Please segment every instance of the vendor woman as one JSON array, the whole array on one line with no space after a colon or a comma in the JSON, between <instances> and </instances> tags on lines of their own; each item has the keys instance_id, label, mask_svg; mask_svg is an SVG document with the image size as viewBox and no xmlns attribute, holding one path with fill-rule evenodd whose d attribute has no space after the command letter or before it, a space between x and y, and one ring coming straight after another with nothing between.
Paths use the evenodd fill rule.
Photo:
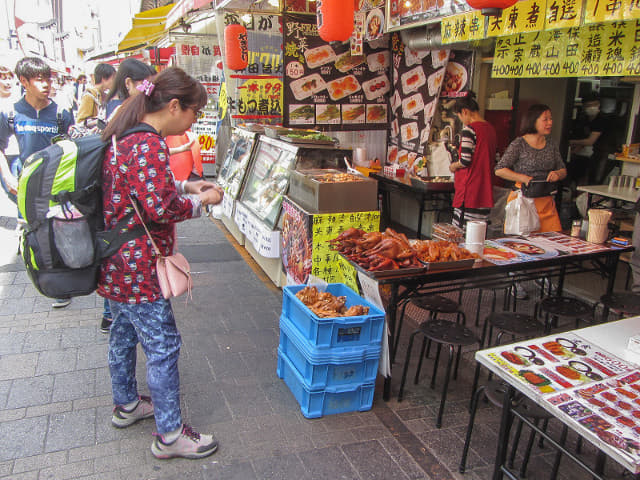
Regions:
<instances>
[{"instance_id":1,"label":"vendor woman","mask_svg":"<svg viewBox=\"0 0 640 480\"><path fill-rule=\"evenodd\" d=\"M540 104L530 106L523 121L522 135L514 140L509 146L496 166L495 174L503 179L516 182L516 187L520 189L530 184L531 180L545 180L550 183L559 182L567 176L567 170L561 158L557 144L550 137L552 126L552 116L550 107ZM550 191L553 187L544 185L537 191L525 196L535 196L534 201L540 220L540 231L561 231L561 225L558 213ZM509 195L507 202L511 201L517 197L517 190Z\"/></svg>"},{"instance_id":2,"label":"vendor woman","mask_svg":"<svg viewBox=\"0 0 640 480\"><path fill-rule=\"evenodd\" d=\"M451 164L449 169L455 175L454 182L455 192L453 202L454 211L452 223L462 228L470 220L488 221L490 210L493 206L492 176L496 152L496 133L494 128L480 115L474 92L469 92L466 96L457 99L453 109L464 126L461 132L459 159Z\"/></svg>"}]
</instances>

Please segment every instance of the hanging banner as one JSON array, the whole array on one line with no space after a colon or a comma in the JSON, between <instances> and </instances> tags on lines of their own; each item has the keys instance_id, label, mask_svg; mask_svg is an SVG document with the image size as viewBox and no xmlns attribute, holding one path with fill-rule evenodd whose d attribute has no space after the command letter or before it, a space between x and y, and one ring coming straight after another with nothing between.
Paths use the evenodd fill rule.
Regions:
<instances>
[{"instance_id":1,"label":"hanging banner","mask_svg":"<svg viewBox=\"0 0 640 480\"><path fill-rule=\"evenodd\" d=\"M492 73L493 78L514 78L529 77L550 78L588 76L619 76L640 74L640 49L637 45L640 40L640 21L628 21L583 26L579 28L559 29L529 34L521 34L497 38Z\"/></svg>"},{"instance_id":2,"label":"hanging banner","mask_svg":"<svg viewBox=\"0 0 640 480\"><path fill-rule=\"evenodd\" d=\"M192 35L188 37L178 37L179 41L176 45L176 65L201 82L207 91L208 100L207 105L202 109L202 114L192 126L191 131L197 136L201 149L202 164L215 164L216 156L215 150L216 126L219 119L218 105L220 90L220 81L222 70L222 61L221 50L217 43L217 37Z\"/></svg>"},{"instance_id":3,"label":"hanging banner","mask_svg":"<svg viewBox=\"0 0 640 480\"><path fill-rule=\"evenodd\" d=\"M392 49L394 73L394 93L390 101L392 117L387 154L387 164L397 164L411 172L419 165L423 166L430 138L432 121L446 73L446 68L450 55L450 50L444 49L415 51L405 46L397 32L392 37ZM461 75L468 80L470 72L465 72Z\"/></svg>"},{"instance_id":4,"label":"hanging banner","mask_svg":"<svg viewBox=\"0 0 640 480\"><path fill-rule=\"evenodd\" d=\"M303 15L287 14L284 18L284 60L286 73L284 87L285 102L284 125L293 127L320 128L324 130L366 130L386 129L388 120L387 100L391 85L389 77L390 58L387 36L363 42L363 55L352 55L349 42L330 44L320 38L315 18Z\"/></svg>"},{"instance_id":5,"label":"hanging banner","mask_svg":"<svg viewBox=\"0 0 640 480\"><path fill-rule=\"evenodd\" d=\"M441 22L441 34L442 44L472 41L484 39L485 35L485 30L486 18L478 9L473 11L458 15L443 18Z\"/></svg>"},{"instance_id":6,"label":"hanging banner","mask_svg":"<svg viewBox=\"0 0 640 480\"><path fill-rule=\"evenodd\" d=\"M585 24L634 19L640 19L640 2L637 0L586 0L586 7L584 21Z\"/></svg>"}]
</instances>

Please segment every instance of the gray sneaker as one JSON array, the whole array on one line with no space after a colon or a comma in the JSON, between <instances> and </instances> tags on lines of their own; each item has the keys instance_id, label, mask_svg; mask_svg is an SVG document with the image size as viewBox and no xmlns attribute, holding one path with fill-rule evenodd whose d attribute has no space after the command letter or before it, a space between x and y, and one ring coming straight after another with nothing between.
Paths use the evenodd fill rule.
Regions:
<instances>
[{"instance_id":1,"label":"gray sneaker","mask_svg":"<svg viewBox=\"0 0 640 480\"><path fill-rule=\"evenodd\" d=\"M159 459L167 459L177 457L192 459L196 459L203 458L212 454L218 449L218 443L213 435L208 435L200 434L193 430L190 426L183 424L182 430L177 439L170 443L164 443L162 435L157 434L151 446L152 454Z\"/></svg>"},{"instance_id":2,"label":"gray sneaker","mask_svg":"<svg viewBox=\"0 0 640 480\"><path fill-rule=\"evenodd\" d=\"M112 423L116 428L125 428L139 421L140 420L154 416L154 410L151 398L147 396L140 396L137 405L132 409L127 411L121 406L117 406L113 408Z\"/></svg>"}]
</instances>

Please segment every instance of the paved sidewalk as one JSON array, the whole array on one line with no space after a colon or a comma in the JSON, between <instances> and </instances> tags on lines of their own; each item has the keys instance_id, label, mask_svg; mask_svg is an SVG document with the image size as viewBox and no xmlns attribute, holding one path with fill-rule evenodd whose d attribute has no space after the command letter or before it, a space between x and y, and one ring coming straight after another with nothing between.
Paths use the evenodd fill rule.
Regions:
<instances>
[{"instance_id":1,"label":"paved sidewalk","mask_svg":"<svg viewBox=\"0 0 640 480\"><path fill-rule=\"evenodd\" d=\"M484 404L478 414L467 475L456 474L468 416L466 411L473 369L472 352L464 353L459 380L452 383L442 430L434 429L439 393L428 388L432 359L425 363L420 385L408 384L405 402L382 402L379 381L372 411L330 416L314 420L304 419L292 394L276 374L276 354L279 338L278 322L281 309L281 293L252 268L252 264L217 225L206 218L186 222L179 227L179 249L189 258L196 278L192 301L175 300L173 304L183 338L180 366L184 420L204 432L214 431L220 442L219 452L204 460L155 460L149 450L155 425L151 419L122 430L111 427L110 418L112 408L107 360L107 336L98 332L103 300L95 295L74 299L70 306L56 311L32 286L16 253L15 221L3 195L0 206L0 478L16 480L235 479L362 479L490 479L500 412ZM547 478L554 452L536 449L528 478ZM141 393L146 393L144 355L139 353L138 379ZM582 478L568 464L559 478ZM475 297L469 296L464 305L474 309Z\"/></svg>"}]
</instances>

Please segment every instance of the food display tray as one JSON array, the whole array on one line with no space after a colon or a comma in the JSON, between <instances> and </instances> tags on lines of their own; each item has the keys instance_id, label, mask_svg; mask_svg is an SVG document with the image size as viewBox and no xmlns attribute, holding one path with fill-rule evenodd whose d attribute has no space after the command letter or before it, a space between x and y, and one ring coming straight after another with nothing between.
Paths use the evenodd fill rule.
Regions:
<instances>
[{"instance_id":1,"label":"food display tray","mask_svg":"<svg viewBox=\"0 0 640 480\"><path fill-rule=\"evenodd\" d=\"M423 190L430 191L453 191L454 187L454 182L439 182L429 181L430 176L423 179L416 177L410 177L411 182L412 186Z\"/></svg>"},{"instance_id":2,"label":"food display tray","mask_svg":"<svg viewBox=\"0 0 640 480\"><path fill-rule=\"evenodd\" d=\"M424 262L418 259L425 267L427 271L432 271L454 269L471 268L474 264L475 260L474 258L465 259L456 261L428 262Z\"/></svg>"},{"instance_id":3,"label":"food display tray","mask_svg":"<svg viewBox=\"0 0 640 480\"><path fill-rule=\"evenodd\" d=\"M279 135L279 139L289 143L301 144L324 145L332 146L336 144L336 141L320 140L311 139L295 138L289 137L285 135Z\"/></svg>"},{"instance_id":4,"label":"food display tray","mask_svg":"<svg viewBox=\"0 0 640 480\"><path fill-rule=\"evenodd\" d=\"M357 263L350 260L343 255L339 254L359 271L373 278L379 279L380 278L385 278L401 276L405 276L420 274L426 272L426 267L420 267L402 268L391 270L386 270L370 271L365 269Z\"/></svg>"}]
</instances>

